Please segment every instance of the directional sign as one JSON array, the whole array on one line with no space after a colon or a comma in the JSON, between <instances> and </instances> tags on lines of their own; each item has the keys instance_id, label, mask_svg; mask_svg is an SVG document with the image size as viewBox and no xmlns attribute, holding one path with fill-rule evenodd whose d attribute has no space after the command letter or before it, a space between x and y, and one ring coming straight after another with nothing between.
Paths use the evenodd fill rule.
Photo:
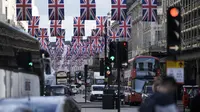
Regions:
<instances>
[{"instance_id":1,"label":"directional sign","mask_svg":"<svg viewBox=\"0 0 200 112\"><path fill-rule=\"evenodd\" d=\"M170 46L169 49L177 51L179 50L179 48L176 44L175 46Z\"/></svg>"},{"instance_id":2,"label":"directional sign","mask_svg":"<svg viewBox=\"0 0 200 112\"><path fill-rule=\"evenodd\" d=\"M177 83L184 83L184 61L168 61L166 62L167 68L167 75L170 76L174 77L176 79Z\"/></svg>"}]
</instances>

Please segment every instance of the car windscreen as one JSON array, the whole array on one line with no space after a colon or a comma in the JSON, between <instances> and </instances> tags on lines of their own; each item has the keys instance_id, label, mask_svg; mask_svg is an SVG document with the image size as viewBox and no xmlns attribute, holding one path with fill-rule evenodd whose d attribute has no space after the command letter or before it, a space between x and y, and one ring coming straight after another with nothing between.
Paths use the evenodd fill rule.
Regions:
<instances>
[{"instance_id":1,"label":"car windscreen","mask_svg":"<svg viewBox=\"0 0 200 112\"><path fill-rule=\"evenodd\" d=\"M93 86L93 91L103 91L104 89L104 87L102 86Z\"/></svg>"}]
</instances>

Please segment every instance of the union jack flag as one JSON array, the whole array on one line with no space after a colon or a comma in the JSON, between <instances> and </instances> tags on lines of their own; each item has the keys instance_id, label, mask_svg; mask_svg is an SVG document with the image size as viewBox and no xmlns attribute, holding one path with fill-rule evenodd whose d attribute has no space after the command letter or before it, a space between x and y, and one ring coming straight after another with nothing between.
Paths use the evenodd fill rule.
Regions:
<instances>
[{"instance_id":1,"label":"union jack flag","mask_svg":"<svg viewBox=\"0 0 200 112\"><path fill-rule=\"evenodd\" d=\"M84 36L85 34L85 22L83 19L82 21L80 17L74 17L74 36Z\"/></svg>"},{"instance_id":2,"label":"union jack flag","mask_svg":"<svg viewBox=\"0 0 200 112\"><path fill-rule=\"evenodd\" d=\"M114 20L122 21L126 19L127 6L126 5L126 0L111 0L112 7L111 5L112 9L111 7L111 19Z\"/></svg>"},{"instance_id":3,"label":"union jack flag","mask_svg":"<svg viewBox=\"0 0 200 112\"><path fill-rule=\"evenodd\" d=\"M102 53L104 51L105 45L105 41L104 37L100 37L99 41L101 45L99 53Z\"/></svg>"},{"instance_id":4,"label":"union jack flag","mask_svg":"<svg viewBox=\"0 0 200 112\"><path fill-rule=\"evenodd\" d=\"M72 43L71 41L72 45L72 48L71 49L73 54L77 56L79 55L79 49L81 48L82 44L81 39L82 41L82 37L80 36L73 36L72 39Z\"/></svg>"},{"instance_id":5,"label":"union jack flag","mask_svg":"<svg viewBox=\"0 0 200 112\"><path fill-rule=\"evenodd\" d=\"M32 19L32 0L16 0L16 9L17 21L21 21L26 20L31 21Z\"/></svg>"},{"instance_id":6,"label":"union jack flag","mask_svg":"<svg viewBox=\"0 0 200 112\"><path fill-rule=\"evenodd\" d=\"M143 15L142 20L145 21L155 22L157 19L156 20L157 16L157 0L142 0L142 9L143 7L142 13Z\"/></svg>"},{"instance_id":7,"label":"union jack flag","mask_svg":"<svg viewBox=\"0 0 200 112\"><path fill-rule=\"evenodd\" d=\"M126 20L125 21L121 21L119 27L120 27L118 31L118 33L120 37L129 38L131 37L131 29L132 23L131 25L132 20L131 22L131 16L128 16Z\"/></svg>"},{"instance_id":8,"label":"union jack flag","mask_svg":"<svg viewBox=\"0 0 200 112\"><path fill-rule=\"evenodd\" d=\"M50 23L50 30L51 36L60 36L61 34L62 21L60 20L51 20Z\"/></svg>"},{"instance_id":9,"label":"union jack flag","mask_svg":"<svg viewBox=\"0 0 200 112\"><path fill-rule=\"evenodd\" d=\"M49 14L49 20L64 20L64 0L48 0Z\"/></svg>"},{"instance_id":10,"label":"union jack flag","mask_svg":"<svg viewBox=\"0 0 200 112\"><path fill-rule=\"evenodd\" d=\"M99 40L100 40L100 37L96 36L91 36L90 38L92 42L92 46L95 51L95 53L99 53L101 46L101 44Z\"/></svg>"},{"instance_id":11,"label":"union jack flag","mask_svg":"<svg viewBox=\"0 0 200 112\"><path fill-rule=\"evenodd\" d=\"M109 31L109 35L110 39L108 40L112 41L116 41L119 40L119 33L115 33L117 32L110 29Z\"/></svg>"},{"instance_id":12,"label":"union jack flag","mask_svg":"<svg viewBox=\"0 0 200 112\"><path fill-rule=\"evenodd\" d=\"M93 42L90 36L89 38L88 36L87 40L89 44L88 44L87 48L87 52L88 52L90 56L94 56L95 55L94 51L95 53L95 48L93 46Z\"/></svg>"},{"instance_id":13,"label":"union jack flag","mask_svg":"<svg viewBox=\"0 0 200 112\"><path fill-rule=\"evenodd\" d=\"M83 45L82 46L82 57L83 59L87 59L89 57L88 53L89 55L88 48L89 44L90 44L87 38L86 40L82 40Z\"/></svg>"},{"instance_id":14,"label":"union jack flag","mask_svg":"<svg viewBox=\"0 0 200 112\"><path fill-rule=\"evenodd\" d=\"M65 54L66 58L66 59L70 59L72 55L71 52L71 45L66 45L66 56Z\"/></svg>"},{"instance_id":15,"label":"union jack flag","mask_svg":"<svg viewBox=\"0 0 200 112\"><path fill-rule=\"evenodd\" d=\"M95 20L96 16L96 5L95 0L80 0L80 14L81 20Z\"/></svg>"},{"instance_id":16,"label":"union jack flag","mask_svg":"<svg viewBox=\"0 0 200 112\"><path fill-rule=\"evenodd\" d=\"M62 31L61 36L57 36L56 39L56 44L57 48L55 49L59 50L64 51L65 39L65 29L62 29L61 33Z\"/></svg>"},{"instance_id":17,"label":"union jack flag","mask_svg":"<svg viewBox=\"0 0 200 112\"><path fill-rule=\"evenodd\" d=\"M46 28L40 28L38 40L40 43L41 48L45 50L48 50L49 42L48 29Z\"/></svg>"},{"instance_id":18,"label":"union jack flag","mask_svg":"<svg viewBox=\"0 0 200 112\"><path fill-rule=\"evenodd\" d=\"M103 36L104 32L103 34L104 30L104 27L106 23L107 19L107 17L105 16L101 17L96 17L96 21L97 33L98 36Z\"/></svg>"},{"instance_id":19,"label":"union jack flag","mask_svg":"<svg viewBox=\"0 0 200 112\"><path fill-rule=\"evenodd\" d=\"M40 36L39 35L39 25L40 17L38 16L33 16L31 21L28 21L28 33L33 36L36 37Z\"/></svg>"}]
</instances>

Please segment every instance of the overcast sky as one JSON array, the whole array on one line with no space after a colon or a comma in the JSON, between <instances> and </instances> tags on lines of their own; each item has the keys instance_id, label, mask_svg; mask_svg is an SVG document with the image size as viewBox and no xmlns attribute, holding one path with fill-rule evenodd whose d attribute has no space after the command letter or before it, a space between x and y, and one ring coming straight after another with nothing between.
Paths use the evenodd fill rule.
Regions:
<instances>
[{"instance_id":1,"label":"overcast sky","mask_svg":"<svg viewBox=\"0 0 200 112\"><path fill-rule=\"evenodd\" d=\"M66 33L65 40L67 41L71 40L71 38L73 35L73 17L78 16L80 16L80 0L64 0L65 4L65 19L63 22L63 28L66 29ZM49 28L49 24L50 24L48 17L48 0L32 0L33 4L33 16L40 16L40 27L43 28ZM99 16L106 16L109 11L111 10L111 0L96 0L96 15ZM85 23L85 32L86 36L89 36L91 34L91 30L92 28L96 28L96 24L95 21L91 20L86 20ZM57 41L56 40L56 38L54 37L50 37L50 41L53 42ZM85 37L83 38L88 38L86 37Z\"/></svg>"}]
</instances>

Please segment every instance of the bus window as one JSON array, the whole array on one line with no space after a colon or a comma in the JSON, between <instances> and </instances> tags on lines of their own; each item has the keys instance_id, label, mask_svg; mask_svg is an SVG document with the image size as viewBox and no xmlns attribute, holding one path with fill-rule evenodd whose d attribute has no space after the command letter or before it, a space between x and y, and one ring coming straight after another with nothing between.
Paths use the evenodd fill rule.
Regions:
<instances>
[{"instance_id":1,"label":"bus window","mask_svg":"<svg viewBox=\"0 0 200 112\"><path fill-rule=\"evenodd\" d=\"M139 70L144 70L144 63L141 63L140 61L139 66Z\"/></svg>"},{"instance_id":2,"label":"bus window","mask_svg":"<svg viewBox=\"0 0 200 112\"><path fill-rule=\"evenodd\" d=\"M153 64L149 62L148 63L148 70L151 71L152 71L153 67L152 68Z\"/></svg>"}]
</instances>

